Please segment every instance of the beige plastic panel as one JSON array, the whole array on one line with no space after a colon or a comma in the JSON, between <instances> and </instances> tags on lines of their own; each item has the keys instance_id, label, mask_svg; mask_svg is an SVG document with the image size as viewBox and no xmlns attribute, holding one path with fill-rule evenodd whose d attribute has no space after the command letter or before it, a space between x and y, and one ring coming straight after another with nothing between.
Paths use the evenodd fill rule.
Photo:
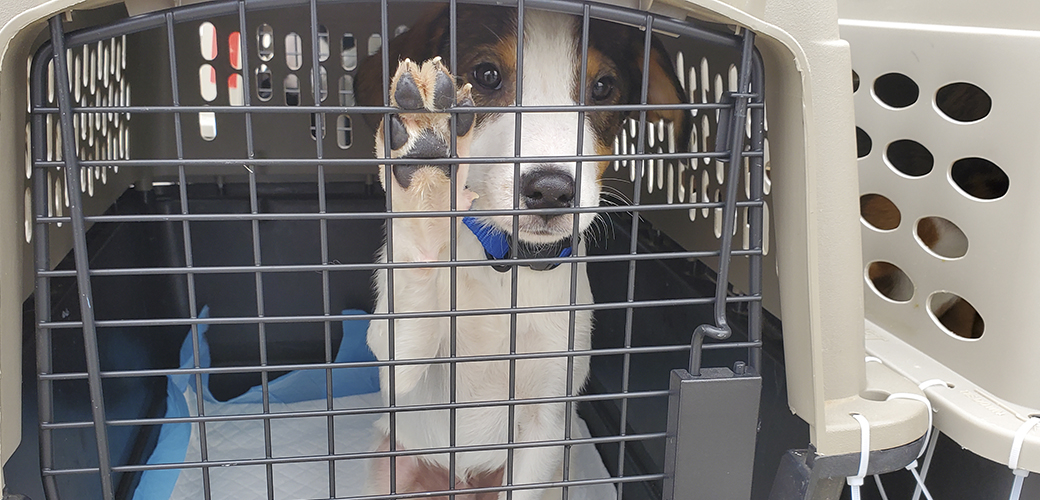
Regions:
<instances>
[{"instance_id":1,"label":"beige plastic panel","mask_svg":"<svg viewBox=\"0 0 1040 500\"><path fill-rule=\"evenodd\" d=\"M773 246L778 264L790 407L811 426L810 438L822 456L859 452L859 426L849 413L862 413L872 425L871 449L893 448L921 438L928 424L924 405L910 401L877 402L878 396L896 392L921 393L912 382L881 365L865 366L861 254L857 204L858 188L854 143L849 51L847 44L838 38L836 4L831 1L756 1L738 2L665 0L650 4L650 10L679 7L699 17L750 28L758 32L757 45L766 62L768 121L774 228ZM693 237L679 220L664 226L679 239Z\"/></svg>"},{"instance_id":2,"label":"beige plastic panel","mask_svg":"<svg viewBox=\"0 0 1040 500\"><path fill-rule=\"evenodd\" d=\"M899 226L886 232L862 223L864 263L884 261L897 265L914 285L897 302L884 297L864 279L867 318L872 322L867 349L916 381L938 378L956 383L956 389L927 391L938 409L935 425L962 445L996 462L1007 463L1013 434L1031 413L1040 413L1040 365L1036 361L1040 348L1040 335L1035 334L1034 304L1040 303L1040 266L1035 257L1040 246L1040 220L1034 207L1034 189L1040 182L1036 161L1040 148L1040 123L1031 117L1040 107L1040 94L1020 83L1040 79L1040 67L1025 62L1040 53L1040 32L1000 28L1027 26L1040 29L1040 4L1033 2L1005 2L994 7L1003 17L955 2L921 2L900 18L895 10L906 2L894 2L875 11L862 8L867 2L848 1L842 4L841 36L852 44L853 68L860 77L860 89L855 93L856 123L871 139L871 152L860 160L860 194L877 193L889 198L901 214ZM999 167L1007 176L1006 194L991 200L970 196L976 189L951 175L953 165L964 158L984 158ZM992 103L987 114L983 105L970 122L956 121L942 111L936 97L940 87L963 81L982 89ZM942 302L931 295L940 291L965 298L981 317L984 327L980 338L959 335L943 326L932 311ZM899 171L901 155L887 155L891 142L915 140L929 151L935 162L929 174L909 176ZM907 76L920 89L917 101L898 110L882 103L888 82L874 80L890 72ZM929 248L916 230L918 219L939 216L955 224L964 235L946 229L943 240ZM1040 431L1034 430L1026 440L1021 467L1040 471ZM957 25L923 24L934 11L932 19Z\"/></svg>"}]
</instances>

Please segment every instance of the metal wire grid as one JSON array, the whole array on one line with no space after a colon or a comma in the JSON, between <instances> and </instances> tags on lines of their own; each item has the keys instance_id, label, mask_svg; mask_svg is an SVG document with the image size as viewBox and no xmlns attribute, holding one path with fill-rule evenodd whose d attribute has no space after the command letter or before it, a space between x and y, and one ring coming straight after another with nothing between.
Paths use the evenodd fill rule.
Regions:
<instances>
[{"instance_id":1,"label":"metal wire grid","mask_svg":"<svg viewBox=\"0 0 1040 500\"><path fill-rule=\"evenodd\" d=\"M416 216L458 217L453 205L449 212L391 213L388 192L385 213L332 213L326 206L326 167L372 167L372 158L327 158L318 139L313 158L256 159L251 117L277 113L313 113L316 130L323 130L324 113L392 113L387 101L378 107L324 107L313 84L313 106L264 106L251 104L250 44L241 36L244 106L182 106L177 77L171 77L172 102L168 105L83 107L71 102L67 49L152 29L165 31L171 76L178 72L175 24L237 14L240 33L247 34L246 12L290 5L274 0L211 2L147 15L76 33L64 33L60 16L51 19L51 42L39 50L32 67L33 200L37 289L37 350L42 470L47 498L59 498L57 478L66 475L97 474L105 500L115 498L113 474L162 469L202 469L205 498L210 499L210 469L243 464L266 466L268 498L274 498L273 466L284 463L329 462L330 495L335 496L335 461L450 452L453 475L456 452L508 449L507 486L467 491L509 491L545 487L549 484L511 485L513 451L523 447L563 445L566 456L576 444L619 444L617 477L604 480L571 480L564 458L564 496L571 486L614 482L621 499L624 483L661 480L664 474L625 475L625 443L663 438L665 432L626 434L629 400L666 396L668 390L629 390L631 356L643 353L690 351L692 368L699 367L701 349L746 349L751 368L760 365L763 186L763 68L753 49L753 33L729 35L637 11L563 0L517 0L520 25L526 9L543 9L579 15L582 19L582 66L587 65L589 20L595 18L635 25L646 31L644 62L649 65L650 33L658 29L741 53L739 90L728 94L724 103L669 106L639 104L608 106L522 106L523 29L518 33L516 106L471 108L480 112L512 113L515 117L516 148L514 154L514 186L519 185L520 162L578 162L576 193L580 193L581 162L632 160L637 172L631 206L578 208L519 210L519 189L514 189L514 210L466 211L466 215L512 215L515 235L520 214L562 214L632 212L629 254L573 256L564 259L571 276L570 304L535 307L517 307L518 266L546 260L511 257L511 303L509 309L457 310L453 293L450 310L428 313L394 312L392 292L387 314L333 315L328 293L331 271L449 267L454 290L457 267L490 265L492 261L456 262L454 245L449 263L329 263L328 222L336 220L378 219L387 221ZM390 370L390 408L333 409L331 373L334 368L447 363L453 372L458 362L508 360L512 381L517 360L565 356L570 377L575 356L623 355L622 392L518 400L512 388L508 400L488 402L457 402L453 379L449 403L401 407L394 404L394 370ZM332 361L331 323L339 321L448 317L454 333L457 317L509 313L512 345L509 354L457 357L452 334L450 356L433 359L338 363ZM103 379L191 374L200 387L203 374L260 372L264 414L207 416L201 390L197 393L198 417L106 419ZM583 155L528 158L520 155L522 113L572 111L582 116L593 109L639 113L637 154ZM173 167L177 173L181 214L87 215L82 208L80 169L113 165L146 169ZM123 114L171 114L175 125L177 158L79 161L74 116L114 111ZM179 221L183 230L185 267L91 269L87 259L86 224ZM92 277L162 275L185 277L191 317L97 320L93 314ZM163 326L190 326L194 369L101 370L97 346L98 328ZM728 160L728 185L724 201L641 205L643 161L662 158L672 161ZM148 426L182 422L198 424L202 457L198 462L166 465L112 464L107 429L118 426ZM636 237L640 229L639 212L723 208L723 227L720 250L638 253ZM719 257L716 295L678 299L636 300L635 285L637 262L660 259L688 259ZM718 149L696 153L646 153L647 111L666 108L718 114ZM633 346L633 313L638 308L714 303L715 324L698 327L691 345ZM314 166L318 176L318 213L264 213L259 210L256 166ZM245 114L246 159L186 158L181 116L201 112ZM248 166L250 213L189 214L188 176L208 167ZM248 220L252 227L253 266L194 266L190 222ZM319 221L322 265L269 265L260 260L260 221ZM220 275L251 272L255 277L257 315L198 319L195 275ZM260 349L259 366L199 367L199 324L256 324ZM265 316L263 273L321 272L324 309L323 315ZM267 395L272 371L318 369L326 371L327 409L315 412L271 413ZM271 323L322 323L325 331L325 363L269 365L265 329ZM208 422L262 420L265 432L266 458L230 461L209 460L205 427ZM329 455L284 458L272 456L271 420L324 416L328 418ZM451 447L435 450L395 450L394 419L399 412L447 409L451 415ZM388 413L392 422L389 452L335 452L332 431L335 416ZM561 311L570 313L569 346L566 352L516 353L517 314ZM455 410L490 405L509 406L510 432L508 445L455 446ZM558 442L515 443L512 434L515 405L563 401L568 406L565 438ZM576 299L577 263L627 262L627 300L620 302L578 304ZM581 310L599 311L611 309L625 310L625 347L587 351L574 351L574 314ZM577 439L570 437L571 406L577 402L619 400L622 420L617 435ZM55 430L93 428L97 446L97 467L63 468L55 466ZM55 422L53 382L86 379L93 408L91 421ZM51 364L52 330L82 329L87 373L62 372ZM75 277L79 294L81 321L58 320L51 317L50 280ZM72 226L75 262L74 270L52 270L48 234L50 227L67 223ZM745 302L748 314L748 340L700 345L704 334L722 339L729 335L725 305ZM48 215L48 171L64 174L69 198L69 216ZM747 256L751 271L747 294L728 296L728 266L733 256ZM44 152L45 118L60 115L63 160L48 160ZM733 250L732 243L737 207L748 209L752 236L748 250ZM318 47L317 0L290 2L310 11L311 47ZM751 183L749 201L737 201L738 178L746 162ZM56 102L45 97L47 63L54 57ZM450 1L451 71L455 73L456 1ZM380 34L388 41L388 1L380 1ZM382 50L383 88L389 88L390 62ZM430 164L457 163L453 134L450 158L430 160ZM649 71L644 67L640 101L647 101ZM312 82L318 81L318 53L311 49ZM504 158L467 158L472 165L499 163ZM372 498L413 498L427 494L394 494ZM578 220L573 217L572 245L578 241ZM387 232L387 255L393 255L392 232ZM745 127L750 113L750 141L745 149ZM386 159L379 162L389 165L410 161ZM393 287L393 272L387 272L389 289ZM580 100L584 104L584 70ZM389 321L392 346L393 321Z\"/></svg>"}]
</instances>

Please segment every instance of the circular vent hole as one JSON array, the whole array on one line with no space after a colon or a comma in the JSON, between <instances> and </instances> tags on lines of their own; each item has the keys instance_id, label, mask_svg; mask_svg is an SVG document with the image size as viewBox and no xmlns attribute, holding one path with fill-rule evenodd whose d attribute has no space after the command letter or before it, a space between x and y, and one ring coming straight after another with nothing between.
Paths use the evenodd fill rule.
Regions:
<instances>
[{"instance_id":1,"label":"circular vent hole","mask_svg":"<svg viewBox=\"0 0 1040 500\"><path fill-rule=\"evenodd\" d=\"M928 149L916 141L905 139L892 142L886 149L885 157L892 168L908 176L919 177L930 173L934 165L934 158Z\"/></svg>"},{"instance_id":2,"label":"circular vent hole","mask_svg":"<svg viewBox=\"0 0 1040 500\"><path fill-rule=\"evenodd\" d=\"M915 234L920 244L932 253L940 257L951 259L963 257L968 249L968 240L965 234L957 225L945 218L933 216L923 218L918 221L915 228Z\"/></svg>"},{"instance_id":3,"label":"circular vent hole","mask_svg":"<svg viewBox=\"0 0 1040 500\"><path fill-rule=\"evenodd\" d=\"M857 92L859 88L860 84L860 78L857 72L853 70L852 73L852 77L853 93Z\"/></svg>"},{"instance_id":4,"label":"circular vent hole","mask_svg":"<svg viewBox=\"0 0 1040 500\"><path fill-rule=\"evenodd\" d=\"M937 325L948 333L962 339L978 339L983 335L985 326L983 318L969 302L956 294L943 291L933 293L928 299L928 308L930 315Z\"/></svg>"},{"instance_id":5,"label":"circular vent hole","mask_svg":"<svg viewBox=\"0 0 1040 500\"><path fill-rule=\"evenodd\" d=\"M951 167L951 177L953 181L963 192L972 197L983 200L991 200L999 198L1005 195L1009 188L1009 178L1003 170L991 161L981 158L974 157L957 160Z\"/></svg>"},{"instance_id":6,"label":"circular vent hole","mask_svg":"<svg viewBox=\"0 0 1040 500\"><path fill-rule=\"evenodd\" d=\"M867 266L867 278L875 292L892 301L899 302L908 302L914 295L914 284L907 274L897 266L891 263L882 261L874 261Z\"/></svg>"},{"instance_id":7,"label":"circular vent hole","mask_svg":"<svg viewBox=\"0 0 1040 500\"><path fill-rule=\"evenodd\" d=\"M992 99L983 89L970 83L958 82L943 86L935 94L936 106L946 117L958 122L972 122L980 120L990 113L992 106Z\"/></svg>"},{"instance_id":8,"label":"circular vent hole","mask_svg":"<svg viewBox=\"0 0 1040 500\"><path fill-rule=\"evenodd\" d=\"M900 73L888 73L877 78L874 82L874 95L884 104L893 108L904 108L913 104L918 100L919 94L919 87L912 79L907 76Z\"/></svg>"},{"instance_id":9,"label":"circular vent hole","mask_svg":"<svg viewBox=\"0 0 1040 500\"><path fill-rule=\"evenodd\" d=\"M866 194L861 196L860 200L861 216L864 222L873 228L884 231L893 230L897 228L901 220L901 215L899 210L893 202L885 196L878 194Z\"/></svg>"},{"instance_id":10,"label":"circular vent hole","mask_svg":"<svg viewBox=\"0 0 1040 500\"><path fill-rule=\"evenodd\" d=\"M872 141L869 135L858 126L856 130L857 157L862 158L866 156L870 153L872 146Z\"/></svg>"}]
</instances>

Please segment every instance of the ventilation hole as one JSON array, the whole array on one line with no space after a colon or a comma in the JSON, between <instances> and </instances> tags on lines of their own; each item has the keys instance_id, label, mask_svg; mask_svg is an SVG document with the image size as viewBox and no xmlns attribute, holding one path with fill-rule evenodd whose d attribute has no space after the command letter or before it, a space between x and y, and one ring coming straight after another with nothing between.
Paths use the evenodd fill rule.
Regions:
<instances>
[{"instance_id":1,"label":"ventilation hole","mask_svg":"<svg viewBox=\"0 0 1040 500\"><path fill-rule=\"evenodd\" d=\"M676 75L680 84L680 87L684 90L686 90L686 76L684 56L683 52L681 50L676 53L675 61Z\"/></svg>"},{"instance_id":2,"label":"ventilation hole","mask_svg":"<svg viewBox=\"0 0 1040 500\"><path fill-rule=\"evenodd\" d=\"M80 55L77 55L73 64L75 69L72 75L71 84L74 90L73 94L76 101L80 101L82 96L82 67L83 63Z\"/></svg>"},{"instance_id":3,"label":"ventilation hole","mask_svg":"<svg viewBox=\"0 0 1040 500\"><path fill-rule=\"evenodd\" d=\"M321 115L321 136L323 140L326 135L326 129L325 122L323 114L315 113L310 114L310 132L312 139L317 139L316 128L317 130L317 123L319 115Z\"/></svg>"},{"instance_id":4,"label":"ventilation hole","mask_svg":"<svg viewBox=\"0 0 1040 500\"><path fill-rule=\"evenodd\" d=\"M54 101L55 78L54 69L54 63L52 58L48 63L47 70L47 93L48 97L47 102L52 104ZM31 103L30 101L29 111L31 112Z\"/></svg>"},{"instance_id":5,"label":"ventilation hole","mask_svg":"<svg viewBox=\"0 0 1040 500\"><path fill-rule=\"evenodd\" d=\"M709 203L710 200L708 190L709 183L710 177L706 169L702 170L701 187L701 203ZM707 218L710 212L710 208L704 207L701 211L701 215L703 218Z\"/></svg>"},{"instance_id":6,"label":"ventilation hole","mask_svg":"<svg viewBox=\"0 0 1040 500\"><path fill-rule=\"evenodd\" d=\"M698 198L696 188L696 178L695 171L691 170L689 177L689 198L688 198L690 202L696 202ZM689 218L691 222L696 220L698 210L692 207L689 211Z\"/></svg>"},{"instance_id":7,"label":"ventilation hole","mask_svg":"<svg viewBox=\"0 0 1040 500\"><path fill-rule=\"evenodd\" d=\"M880 261L874 261L867 266L867 278L873 290L882 296L894 302L909 302L914 294L914 285L910 278L897 266L888 262Z\"/></svg>"},{"instance_id":8,"label":"ventilation hole","mask_svg":"<svg viewBox=\"0 0 1040 500\"><path fill-rule=\"evenodd\" d=\"M260 101L270 101L273 95L273 79L272 74L267 65L261 64L256 71L257 83L257 95Z\"/></svg>"},{"instance_id":9,"label":"ventilation hole","mask_svg":"<svg viewBox=\"0 0 1040 500\"><path fill-rule=\"evenodd\" d=\"M283 82L285 97L285 104L291 106L298 106L300 103L300 88L298 76L291 74L286 76Z\"/></svg>"},{"instance_id":10,"label":"ventilation hole","mask_svg":"<svg viewBox=\"0 0 1040 500\"><path fill-rule=\"evenodd\" d=\"M982 337L985 326L983 318L968 301L953 293L943 291L933 293L928 300L928 310L934 322L947 333L962 339L977 339Z\"/></svg>"},{"instance_id":11,"label":"ventilation hole","mask_svg":"<svg viewBox=\"0 0 1040 500\"><path fill-rule=\"evenodd\" d=\"M289 69L293 71L298 70L302 67L303 59L302 40L300 36L294 32L290 32L285 39L285 53L286 63Z\"/></svg>"},{"instance_id":12,"label":"ventilation hole","mask_svg":"<svg viewBox=\"0 0 1040 500\"><path fill-rule=\"evenodd\" d=\"M368 39L368 48L367 46L369 56L373 55L378 52L381 46L381 38L380 34L372 34Z\"/></svg>"},{"instance_id":13,"label":"ventilation hole","mask_svg":"<svg viewBox=\"0 0 1040 500\"><path fill-rule=\"evenodd\" d=\"M852 83L853 93L857 92L860 85L860 80L859 76L857 72L853 70L852 73Z\"/></svg>"},{"instance_id":14,"label":"ventilation hole","mask_svg":"<svg viewBox=\"0 0 1040 500\"><path fill-rule=\"evenodd\" d=\"M339 115L337 118L337 123L336 127L337 131L337 144L340 149L349 149L352 144L352 125L351 118L347 115Z\"/></svg>"},{"instance_id":15,"label":"ventilation hole","mask_svg":"<svg viewBox=\"0 0 1040 500\"><path fill-rule=\"evenodd\" d=\"M215 113L211 112L201 112L199 115L199 125L201 138L207 141L211 141L214 140L217 134L217 130L215 117Z\"/></svg>"},{"instance_id":16,"label":"ventilation hole","mask_svg":"<svg viewBox=\"0 0 1040 500\"><path fill-rule=\"evenodd\" d=\"M714 227L714 233L716 238L720 238L722 234L723 218L723 209L720 207L714 209L713 215ZM721 200L720 190L715 188L714 195L714 202L719 203Z\"/></svg>"},{"instance_id":17,"label":"ventilation hole","mask_svg":"<svg viewBox=\"0 0 1040 500\"><path fill-rule=\"evenodd\" d=\"M763 147L763 195L769 195L771 191L771 174L770 151L768 138L765 137Z\"/></svg>"},{"instance_id":18,"label":"ventilation hole","mask_svg":"<svg viewBox=\"0 0 1040 500\"><path fill-rule=\"evenodd\" d=\"M52 196L48 204L48 216L62 216L62 207L63 186L61 178L57 176L54 176L53 181L53 185Z\"/></svg>"},{"instance_id":19,"label":"ventilation hole","mask_svg":"<svg viewBox=\"0 0 1040 500\"><path fill-rule=\"evenodd\" d=\"M49 131L46 135L46 143L45 148L46 152L45 159L48 161L53 161L55 156L54 152L56 147L57 138L49 132L54 130L53 123L53 115L47 114L45 120L45 130ZM31 138L31 135L26 136Z\"/></svg>"},{"instance_id":20,"label":"ventilation hole","mask_svg":"<svg viewBox=\"0 0 1040 500\"><path fill-rule=\"evenodd\" d=\"M89 74L85 75L85 78L89 83L90 94L95 94L97 89L97 76L98 72L97 55L96 51L90 51L89 64Z\"/></svg>"},{"instance_id":21,"label":"ventilation hole","mask_svg":"<svg viewBox=\"0 0 1040 500\"><path fill-rule=\"evenodd\" d=\"M328 96L328 75L327 71L323 66L319 66L319 81L317 86L319 90L319 97L321 102L324 102Z\"/></svg>"},{"instance_id":22,"label":"ventilation hole","mask_svg":"<svg viewBox=\"0 0 1040 500\"><path fill-rule=\"evenodd\" d=\"M200 47L201 55L205 60L210 61L215 59L218 51L216 30L213 24L209 22L202 22L199 27Z\"/></svg>"},{"instance_id":23,"label":"ventilation hole","mask_svg":"<svg viewBox=\"0 0 1040 500\"><path fill-rule=\"evenodd\" d=\"M1005 195L1009 188L1009 178L1003 170L991 161L981 158L973 157L958 160L952 165L951 172L952 180L963 192L972 197L983 200L991 200L999 198Z\"/></svg>"},{"instance_id":24,"label":"ventilation hole","mask_svg":"<svg viewBox=\"0 0 1040 500\"><path fill-rule=\"evenodd\" d=\"M650 161L645 162L645 171L647 182L646 180L645 185L647 192L653 194L655 186L653 181L655 169L655 165L656 163L652 160L648 160Z\"/></svg>"},{"instance_id":25,"label":"ventilation hole","mask_svg":"<svg viewBox=\"0 0 1040 500\"><path fill-rule=\"evenodd\" d=\"M244 103L244 88L243 77L239 74L236 73L229 76L227 84L228 88L229 104L233 106L242 106Z\"/></svg>"},{"instance_id":26,"label":"ventilation hole","mask_svg":"<svg viewBox=\"0 0 1040 500\"><path fill-rule=\"evenodd\" d=\"M742 249L747 250L750 248L750 228L749 211L748 207L743 207L741 211L742 215L742 221L740 225L741 233Z\"/></svg>"},{"instance_id":27,"label":"ventilation hole","mask_svg":"<svg viewBox=\"0 0 1040 500\"><path fill-rule=\"evenodd\" d=\"M229 62L232 68L236 70L242 70L241 47L241 38L240 33L236 31L230 34L228 39L229 49Z\"/></svg>"},{"instance_id":28,"label":"ventilation hole","mask_svg":"<svg viewBox=\"0 0 1040 500\"><path fill-rule=\"evenodd\" d=\"M874 94L881 103L893 108L904 108L913 104L918 100L919 94L919 87L913 80L905 75L898 73L888 73L877 78L874 82Z\"/></svg>"},{"instance_id":29,"label":"ventilation hole","mask_svg":"<svg viewBox=\"0 0 1040 500\"><path fill-rule=\"evenodd\" d=\"M27 123L25 133L25 152L24 156L25 168L25 176L27 180L32 178L33 169L32 164L32 147L31 149L32 139L30 124ZM50 135L48 131L48 138Z\"/></svg>"},{"instance_id":30,"label":"ventilation hole","mask_svg":"<svg viewBox=\"0 0 1040 500\"><path fill-rule=\"evenodd\" d=\"M701 72L700 76L701 84L701 103L708 103L707 95L710 85L709 63L708 63L707 59L702 57L700 70Z\"/></svg>"},{"instance_id":31,"label":"ventilation hole","mask_svg":"<svg viewBox=\"0 0 1040 500\"><path fill-rule=\"evenodd\" d=\"M710 124L707 114L702 115L701 132L701 137L702 141L701 148L704 151L711 151L710 146ZM708 156L703 159L705 165L709 164L711 160Z\"/></svg>"},{"instance_id":32,"label":"ventilation hole","mask_svg":"<svg viewBox=\"0 0 1040 500\"><path fill-rule=\"evenodd\" d=\"M866 157L870 152L872 148L872 141L869 135L864 130L859 127L856 127L856 135L857 157L862 158Z\"/></svg>"},{"instance_id":33,"label":"ventilation hole","mask_svg":"<svg viewBox=\"0 0 1040 500\"><path fill-rule=\"evenodd\" d=\"M949 118L958 122L972 122L980 120L990 113L992 106L992 101L990 97L984 90L977 86L966 82L958 82L943 86L935 93L936 107Z\"/></svg>"},{"instance_id":34,"label":"ventilation hole","mask_svg":"<svg viewBox=\"0 0 1040 500\"><path fill-rule=\"evenodd\" d=\"M326 62L330 56L330 38L328 30L324 25L318 25L318 54L319 62Z\"/></svg>"},{"instance_id":35,"label":"ventilation hole","mask_svg":"<svg viewBox=\"0 0 1040 500\"><path fill-rule=\"evenodd\" d=\"M357 50L355 37L350 33L345 33L341 39L341 65L344 70L351 71L357 67L358 58L357 57Z\"/></svg>"},{"instance_id":36,"label":"ventilation hole","mask_svg":"<svg viewBox=\"0 0 1040 500\"><path fill-rule=\"evenodd\" d=\"M260 25L257 30L258 57L262 61L272 61L274 54L274 32L272 27L266 23Z\"/></svg>"},{"instance_id":37,"label":"ventilation hole","mask_svg":"<svg viewBox=\"0 0 1040 500\"><path fill-rule=\"evenodd\" d=\"M408 26L402 24L397 26L394 31L394 35L395 37L399 36L403 34L409 30Z\"/></svg>"},{"instance_id":38,"label":"ventilation hole","mask_svg":"<svg viewBox=\"0 0 1040 500\"><path fill-rule=\"evenodd\" d=\"M667 172L666 188L667 202L669 204L675 203L675 169L674 165L668 165Z\"/></svg>"},{"instance_id":39,"label":"ventilation hole","mask_svg":"<svg viewBox=\"0 0 1040 500\"><path fill-rule=\"evenodd\" d=\"M714 101L712 102L718 103L722 101L722 96L724 92L724 82L721 74L716 74L714 81Z\"/></svg>"},{"instance_id":40,"label":"ventilation hole","mask_svg":"<svg viewBox=\"0 0 1040 500\"><path fill-rule=\"evenodd\" d=\"M884 231L888 231L896 229L899 225L901 220L901 215L899 210L893 202L885 196L878 194L865 194L860 197L860 202L861 216L863 221L872 228Z\"/></svg>"},{"instance_id":41,"label":"ventilation hole","mask_svg":"<svg viewBox=\"0 0 1040 500\"><path fill-rule=\"evenodd\" d=\"M32 240L33 228L32 205L31 201L32 195L31 189L27 186L24 193L24 231L25 241L29 244Z\"/></svg>"},{"instance_id":42,"label":"ventilation hole","mask_svg":"<svg viewBox=\"0 0 1040 500\"><path fill-rule=\"evenodd\" d=\"M930 173L934 164L934 158L928 149L916 141L905 139L891 142L886 149L885 159L892 168L910 177L919 177Z\"/></svg>"},{"instance_id":43,"label":"ventilation hole","mask_svg":"<svg viewBox=\"0 0 1040 500\"><path fill-rule=\"evenodd\" d=\"M968 239L961 229L955 224L947 219L935 216L921 218L917 223L915 229L915 236L919 243L927 250L939 257L950 259L956 259L964 256L968 249Z\"/></svg>"},{"instance_id":44,"label":"ventilation hole","mask_svg":"<svg viewBox=\"0 0 1040 500\"><path fill-rule=\"evenodd\" d=\"M768 255L770 248L770 226L771 220L768 201L763 201L763 210L762 243L763 255Z\"/></svg>"},{"instance_id":45,"label":"ventilation hole","mask_svg":"<svg viewBox=\"0 0 1040 500\"><path fill-rule=\"evenodd\" d=\"M731 92L737 92L739 83L738 80L738 71L737 67L733 64L729 65L727 81L728 85L727 89Z\"/></svg>"},{"instance_id":46,"label":"ventilation hole","mask_svg":"<svg viewBox=\"0 0 1040 500\"><path fill-rule=\"evenodd\" d=\"M217 97L216 72L215 68L208 64L203 64L199 69L199 77L200 93L204 100L211 102Z\"/></svg>"}]
</instances>

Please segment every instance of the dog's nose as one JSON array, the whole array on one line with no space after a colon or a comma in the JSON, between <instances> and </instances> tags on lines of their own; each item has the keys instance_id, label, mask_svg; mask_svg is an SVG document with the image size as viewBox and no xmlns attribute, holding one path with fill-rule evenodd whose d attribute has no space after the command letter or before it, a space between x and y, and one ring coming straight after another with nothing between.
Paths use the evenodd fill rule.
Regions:
<instances>
[{"instance_id":1,"label":"dog's nose","mask_svg":"<svg viewBox=\"0 0 1040 500\"><path fill-rule=\"evenodd\" d=\"M543 170L526 173L522 176L521 181L522 193L526 207L531 209L550 208L560 208L572 206L574 195L574 181L572 176L565 172L550 170Z\"/></svg>"}]
</instances>

